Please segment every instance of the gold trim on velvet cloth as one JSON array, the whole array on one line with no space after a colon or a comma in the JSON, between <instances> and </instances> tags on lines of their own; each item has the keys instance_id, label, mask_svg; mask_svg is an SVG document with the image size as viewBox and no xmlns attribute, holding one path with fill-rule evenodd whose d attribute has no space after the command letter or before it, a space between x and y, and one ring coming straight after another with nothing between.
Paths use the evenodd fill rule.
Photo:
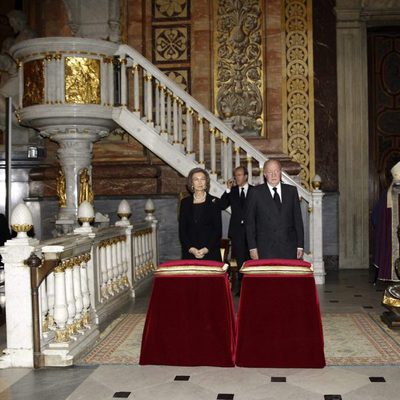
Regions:
<instances>
[{"instance_id":1,"label":"gold trim on velvet cloth","mask_svg":"<svg viewBox=\"0 0 400 400\"><path fill-rule=\"evenodd\" d=\"M191 265L177 266L163 267L159 267L155 272L156 275L160 274L165 275L175 275L179 274L179 275L183 274L184 275L188 274L193 275L216 274L225 274L229 266L225 263L222 267L218 266L209 266Z\"/></svg>"},{"instance_id":2,"label":"gold trim on velvet cloth","mask_svg":"<svg viewBox=\"0 0 400 400\"><path fill-rule=\"evenodd\" d=\"M253 266L247 267L245 266L240 269L240 272L244 274L277 274L281 275L300 274L311 274L312 276L313 271L313 267L291 266L269 265L263 265L259 266Z\"/></svg>"}]
</instances>

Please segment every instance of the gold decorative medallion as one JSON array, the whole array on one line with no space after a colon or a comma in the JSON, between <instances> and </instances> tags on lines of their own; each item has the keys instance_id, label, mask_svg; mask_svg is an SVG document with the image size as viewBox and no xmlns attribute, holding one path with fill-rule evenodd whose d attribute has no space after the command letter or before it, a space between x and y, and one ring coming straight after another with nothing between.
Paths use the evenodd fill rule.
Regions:
<instances>
[{"instance_id":1,"label":"gold decorative medallion","mask_svg":"<svg viewBox=\"0 0 400 400\"><path fill-rule=\"evenodd\" d=\"M222 119L231 119L235 130L240 133L254 135L262 135L264 123L264 86L263 23L264 16L261 0L217 0L213 2L214 6L213 28L214 32L214 97L215 111Z\"/></svg>"},{"instance_id":2,"label":"gold decorative medallion","mask_svg":"<svg viewBox=\"0 0 400 400\"><path fill-rule=\"evenodd\" d=\"M43 104L44 102L44 60L40 59L41 60L35 60L24 63L23 66L24 82L23 107L26 107L34 105Z\"/></svg>"},{"instance_id":3,"label":"gold decorative medallion","mask_svg":"<svg viewBox=\"0 0 400 400\"><path fill-rule=\"evenodd\" d=\"M82 57L65 57L65 102L72 104L101 104L100 83L100 60Z\"/></svg>"},{"instance_id":4,"label":"gold decorative medallion","mask_svg":"<svg viewBox=\"0 0 400 400\"><path fill-rule=\"evenodd\" d=\"M300 179L302 184L305 188L310 189L311 180L315 174L314 139L314 103L313 73L312 5L312 0L284 0L284 4L282 24L285 35L284 53L285 57L285 72L283 86L283 107L284 151L288 153L290 157L301 165Z\"/></svg>"}]
</instances>

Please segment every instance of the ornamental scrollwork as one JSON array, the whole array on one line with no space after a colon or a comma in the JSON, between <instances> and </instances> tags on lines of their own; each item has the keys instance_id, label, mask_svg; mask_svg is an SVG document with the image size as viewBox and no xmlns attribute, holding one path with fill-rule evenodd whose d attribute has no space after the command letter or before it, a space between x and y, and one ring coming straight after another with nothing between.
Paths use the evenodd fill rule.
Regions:
<instances>
[{"instance_id":1,"label":"ornamental scrollwork","mask_svg":"<svg viewBox=\"0 0 400 400\"><path fill-rule=\"evenodd\" d=\"M313 106L314 101L312 75L312 51L309 47L309 40L312 28L311 0L285 0L284 5L285 53L286 97L286 119L285 123L287 132L286 142L287 151L293 160L298 162L301 166L300 178L303 186L308 189L310 188L310 181L314 174L314 156L313 151L314 136L313 125L314 121Z\"/></svg>"},{"instance_id":2,"label":"ornamental scrollwork","mask_svg":"<svg viewBox=\"0 0 400 400\"><path fill-rule=\"evenodd\" d=\"M215 104L217 114L225 119L231 119L233 123L233 129L240 133L261 134L263 129L263 71L262 14L261 2L257 0L219 0L214 3L215 10L214 31L216 46L214 50L216 74L215 81Z\"/></svg>"}]
</instances>

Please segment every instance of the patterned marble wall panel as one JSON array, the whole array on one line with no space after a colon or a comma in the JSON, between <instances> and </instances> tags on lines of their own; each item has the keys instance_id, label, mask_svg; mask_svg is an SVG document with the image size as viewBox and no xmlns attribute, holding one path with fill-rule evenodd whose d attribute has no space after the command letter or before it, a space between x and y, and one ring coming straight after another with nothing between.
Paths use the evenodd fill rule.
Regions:
<instances>
[{"instance_id":1,"label":"patterned marble wall panel","mask_svg":"<svg viewBox=\"0 0 400 400\"><path fill-rule=\"evenodd\" d=\"M190 26L172 25L160 25L153 27L153 63L158 64L167 64L171 63L178 64L190 62Z\"/></svg>"},{"instance_id":2,"label":"patterned marble wall panel","mask_svg":"<svg viewBox=\"0 0 400 400\"><path fill-rule=\"evenodd\" d=\"M166 75L176 83L184 90L190 93L191 91L191 72L190 68L184 67L179 67L175 68L169 69L164 68L160 68Z\"/></svg>"},{"instance_id":3,"label":"patterned marble wall panel","mask_svg":"<svg viewBox=\"0 0 400 400\"><path fill-rule=\"evenodd\" d=\"M158 21L186 19L190 19L190 0L154 0L152 5L153 7L152 14L153 12L153 20Z\"/></svg>"},{"instance_id":4,"label":"patterned marble wall panel","mask_svg":"<svg viewBox=\"0 0 400 400\"><path fill-rule=\"evenodd\" d=\"M190 80L191 76L190 72L191 66L191 12L189 0L152 0L151 14L152 18L152 62L165 72L173 79L183 86L190 92L191 86Z\"/></svg>"}]
</instances>

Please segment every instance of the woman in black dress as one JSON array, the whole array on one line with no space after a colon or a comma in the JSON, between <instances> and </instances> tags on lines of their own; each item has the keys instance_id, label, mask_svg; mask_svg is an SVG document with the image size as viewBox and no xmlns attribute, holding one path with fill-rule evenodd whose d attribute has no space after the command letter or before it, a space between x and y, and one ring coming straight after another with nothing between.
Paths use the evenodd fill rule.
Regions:
<instances>
[{"instance_id":1,"label":"woman in black dress","mask_svg":"<svg viewBox=\"0 0 400 400\"><path fill-rule=\"evenodd\" d=\"M187 181L187 185L191 195L183 199L180 204L179 227L179 233L182 246L182 259L199 259L221 261L220 246L220 242L222 234L221 210L218 204L218 199L208 193L210 185L210 179L207 171L201 168L195 168L190 171Z\"/></svg>"}]
</instances>

